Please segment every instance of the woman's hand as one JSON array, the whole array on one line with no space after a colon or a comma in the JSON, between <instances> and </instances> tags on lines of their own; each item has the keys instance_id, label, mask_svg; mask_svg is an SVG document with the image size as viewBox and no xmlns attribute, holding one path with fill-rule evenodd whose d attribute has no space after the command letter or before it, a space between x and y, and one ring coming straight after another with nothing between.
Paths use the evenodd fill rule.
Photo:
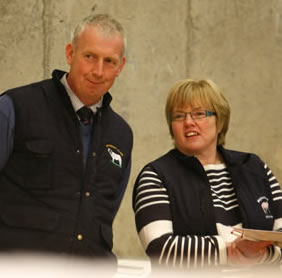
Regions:
<instances>
[{"instance_id":1,"label":"woman's hand","mask_svg":"<svg viewBox=\"0 0 282 278\"><path fill-rule=\"evenodd\" d=\"M228 244L227 247L228 264L230 265L234 265L257 264L261 263L263 259L267 256L268 252L268 248L266 248L272 244L272 242L270 241L252 241L244 239L239 238L234 241Z\"/></svg>"}]
</instances>

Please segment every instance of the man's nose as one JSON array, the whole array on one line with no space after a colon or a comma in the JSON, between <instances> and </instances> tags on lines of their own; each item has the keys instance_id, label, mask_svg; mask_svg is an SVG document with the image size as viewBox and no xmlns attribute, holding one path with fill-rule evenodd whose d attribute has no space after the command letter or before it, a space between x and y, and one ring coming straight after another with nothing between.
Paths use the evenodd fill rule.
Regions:
<instances>
[{"instance_id":1,"label":"man's nose","mask_svg":"<svg viewBox=\"0 0 282 278\"><path fill-rule=\"evenodd\" d=\"M92 72L95 76L101 77L103 74L104 69L104 65L102 60L99 60L93 65Z\"/></svg>"}]
</instances>

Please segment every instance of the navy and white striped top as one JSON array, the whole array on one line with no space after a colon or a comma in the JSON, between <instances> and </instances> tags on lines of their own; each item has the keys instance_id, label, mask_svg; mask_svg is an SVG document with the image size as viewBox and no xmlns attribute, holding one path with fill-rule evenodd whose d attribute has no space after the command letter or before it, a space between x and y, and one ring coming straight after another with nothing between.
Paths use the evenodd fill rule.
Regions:
<instances>
[{"instance_id":1,"label":"navy and white striped top","mask_svg":"<svg viewBox=\"0 0 282 278\"><path fill-rule=\"evenodd\" d=\"M238 203L234 188L228 171L225 164L215 164L204 166L210 184L217 228L218 236L197 236L193 235L181 236L174 234L170 209L170 203L168 193L157 173L148 167L143 170L140 176L137 186L137 193L134 202L134 207L136 224L141 243L149 256L157 256L159 264L169 265L170 266L190 268L202 267L210 265L223 265L227 263L226 244L238 238L231 233L233 227L242 227ZM279 184L269 168L265 164L265 170L268 176L274 203L279 201L282 208L282 192ZM270 251L270 257L266 259L270 262L275 262L281 260L281 249L277 247L273 247ZM275 219L274 229L282 231L282 218Z\"/></svg>"}]
</instances>

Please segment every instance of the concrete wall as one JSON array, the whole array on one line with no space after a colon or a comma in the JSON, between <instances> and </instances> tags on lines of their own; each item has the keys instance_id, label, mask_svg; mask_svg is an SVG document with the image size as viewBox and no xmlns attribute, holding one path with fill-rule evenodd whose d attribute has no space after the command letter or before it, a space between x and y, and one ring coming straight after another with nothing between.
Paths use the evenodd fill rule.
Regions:
<instances>
[{"instance_id":1,"label":"concrete wall","mask_svg":"<svg viewBox=\"0 0 282 278\"><path fill-rule=\"evenodd\" d=\"M195 78L211 78L222 88L231 104L232 112L231 124L227 139L227 147L259 154L269 165L279 180L282 181L282 131L280 122L282 117L282 96L280 92L282 87L281 69L282 65L282 0L177 0L173 1L169 0L60 0L0 0L0 91L48 77L54 68L68 69L64 55L64 47L69 39L70 29L82 18L93 13L107 12L118 18L127 30L128 44L127 65L111 91L114 97L113 107L126 118L133 128L135 139L133 154L133 167L129 185L121 207L114 224L114 250L119 257L145 257L135 230L134 218L131 206L132 186L137 175L144 164L166 152L172 145L164 118L164 104L169 89L175 81L188 77Z\"/></svg>"}]
</instances>

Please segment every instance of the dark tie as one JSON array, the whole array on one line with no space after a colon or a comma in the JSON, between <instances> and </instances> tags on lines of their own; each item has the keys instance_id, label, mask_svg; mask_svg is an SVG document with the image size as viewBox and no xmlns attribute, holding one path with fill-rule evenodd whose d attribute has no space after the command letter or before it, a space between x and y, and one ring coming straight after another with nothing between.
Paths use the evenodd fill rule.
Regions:
<instances>
[{"instance_id":1,"label":"dark tie","mask_svg":"<svg viewBox=\"0 0 282 278\"><path fill-rule=\"evenodd\" d=\"M93 116L93 111L88 107L84 106L78 110L77 113L81 122L86 125L90 124L92 116Z\"/></svg>"}]
</instances>

